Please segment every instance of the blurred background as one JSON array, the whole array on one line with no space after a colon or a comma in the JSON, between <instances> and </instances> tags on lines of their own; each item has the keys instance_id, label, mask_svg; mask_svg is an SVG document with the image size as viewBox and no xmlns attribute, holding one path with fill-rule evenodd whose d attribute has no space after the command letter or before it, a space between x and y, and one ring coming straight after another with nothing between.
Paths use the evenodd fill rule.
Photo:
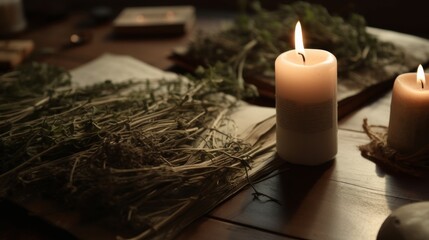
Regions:
<instances>
[{"instance_id":1,"label":"blurred background","mask_svg":"<svg viewBox=\"0 0 429 240\"><path fill-rule=\"evenodd\" d=\"M321 4L326 7L331 14L339 15L345 17L351 13L357 13L364 16L369 26L377 27L387 29L408 33L425 37L429 37L429 1L407 0L409 1L399 0L380 1L368 0L309 0L308 2ZM157 0L65 0L61 1L55 0L23 0L24 10L29 24L55 20L56 19L65 17L72 12L77 11L92 11L106 8L112 10L112 14L115 15L124 7L135 6L151 6L174 5L192 5L202 10L219 10L233 12L238 10L246 1L242 0L220 0L212 1L190 0L165 0L161 1ZM274 9L280 4L290 3L295 1L265 0L261 0L261 5L265 8L270 9Z\"/></svg>"}]
</instances>

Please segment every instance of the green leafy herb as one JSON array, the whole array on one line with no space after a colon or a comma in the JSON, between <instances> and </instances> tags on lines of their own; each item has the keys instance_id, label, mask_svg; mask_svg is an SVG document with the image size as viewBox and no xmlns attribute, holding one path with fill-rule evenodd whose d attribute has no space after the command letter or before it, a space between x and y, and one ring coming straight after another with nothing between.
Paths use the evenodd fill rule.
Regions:
<instances>
[{"instance_id":1,"label":"green leafy herb","mask_svg":"<svg viewBox=\"0 0 429 240\"><path fill-rule=\"evenodd\" d=\"M71 81L70 74L66 71L64 69L49 65L34 62L30 64L23 65L15 71L0 76L0 103L9 103L24 99L33 98L47 95L55 89L66 86L70 86Z\"/></svg>"},{"instance_id":2,"label":"green leafy herb","mask_svg":"<svg viewBox=\"0 0 429 240\"><path fill-rule=\"evenodd\" d=\"M353 14L347 19L332 15L322 6L305 2L298 2L280 5L276 11L269 11L262 9L258 2L254 2L251 7L255 14L241 14L230 28L213 34L200 34L191 45L186 56L194 62L198 62L204 65L220 65L224 68L237 65L243 58L243 51L246 55L246 62L243 67L245 76L256 76L254 75L273 77L274 63L277 56L284 51L294 48L293 37L295 24L299 20L303 26L305 47L324 49L333 53L337 58L340 78L349 77L348 73L368 68L372 71L384 71L383 66L395 62L401 61L403 53L392 44L380 41L372 35L367 33L365 20L361 15ZM253 43L250 49L243 50L243 46L249 46L248 43ZM361 81L362 79L355 79Z\"/></svg>"}]
</instances>

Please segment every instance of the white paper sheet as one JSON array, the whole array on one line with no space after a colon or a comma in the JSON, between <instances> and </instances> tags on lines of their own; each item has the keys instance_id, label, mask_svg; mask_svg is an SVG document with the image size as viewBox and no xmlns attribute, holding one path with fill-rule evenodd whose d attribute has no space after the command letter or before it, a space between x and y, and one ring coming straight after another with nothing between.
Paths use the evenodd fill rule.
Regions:
<instances>
[{"instance_id":1,"label":"white paper sheet","mask_svg":"<svg viewBox=\"0 0 429 240\"><path fill-rule=\"evenodd\" d=\"M109 79L116 82L126 81L130 79L150 80L155 83L157 80L164 79L170 80L177 79L178 75L174 73L161 70L145 63L130 56L107 53L71 71L72 80L75 85L80 87L89 85ZM261 107L247 104L243 102L239 108L230 116L234 121L237 127L236 134L240 135L251 126L268 118L275 115L275 108Z\"/></svg>"},{"instance_id":2,"label":"white paper sheet","mask_svg":"<svg viewBox=\"0 0 429 240\"><path fill-rule=\"evenodd\" d=\"M145 63L130 56L107 53L103 55L83 65L82 65L71 71L73 83L80 87L89 85L107 80L110 80L116 82L126 81L131 79L150 80L169 79L173 79L177 78L177 74L161 70Z\"/></svg>"}]
</instances>

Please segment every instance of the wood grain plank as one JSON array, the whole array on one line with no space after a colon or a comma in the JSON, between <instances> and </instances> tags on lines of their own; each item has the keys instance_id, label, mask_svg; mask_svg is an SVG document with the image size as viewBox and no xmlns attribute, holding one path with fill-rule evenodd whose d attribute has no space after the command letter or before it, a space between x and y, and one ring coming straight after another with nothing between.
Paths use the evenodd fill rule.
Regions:
<instances>
[{"instance_id":1,"label":"wood grain plank","mask_svg":"<svg viewBox=\"0 0 429 240\"><path fill-rule=\"evenodd\" d=\"M108 227L99 222L94 222L82 219L80 213L67 210L52 202L41 200L34 200L26 203L26 207L30 214L48 222L61 229L67 231L63 233L57 232L56 237L60 236L65 239L73 239L72 235L78 239L105 240L112 239L116 239L116 230ZM245 226L207 217L203 217L198 220L187 227L183 231L176 239L204 239L208 240L223 239L256 239L279 240L291 240L295 238L259 230L253 228L249 226ZM49 234L38 233L36 240L44 238L53 239ZM33 221L38 223L40 227L49 228L48 224L43 225L43 221ZM24 233L20 235L24 238L33 237ZM123 236L133 236L128 232L122 232ZM7 236L8 232L0 234L0 236ZM50 228L60 231L51 226ZM15 235L18 233L9 233Z\"/></svg>"},{"instance_id":2,"label":"wood grain plank","mask_svg":"<svg viewBox=\"0 0 429 240\"><path fill-rule=\"evenodd\" d=\"M177 238L179 240L198 240L202 239L207 240L232 239L239 239L246 240L253 239L276 240L292 240L297 238L289 237L258 230L252 228L231 223L207 217L202 218L186 228Z\"/></svg>"},{"instance_id":3,"label":"wood grain plank","mask_svg":"<svg viewBox=\"0 0 429 240\"><path fill-rule=\"evenodd\" d=\"M259 190L279 200L280 204L273 202L263 202L254 200L250 190L244 191L214 211L212 215L219 218L251 226L306 239L374 239L380 226L391 210L411 201L398 198L385 196L379 193L347 184L330 181L317 180L317 174L310 177L305 173L291 174L286 173L267 181L266 185L258 185ZM309 177L305 180L301 180L304 177ZM301 183L305 182L306 186Z\"/></svg>"},{"instance_id":4,"label":"wood grain plank","mask_svg":"<svg viewBox=\"0 0 429 240\"><path fill-rule=\"evenodd\" d=\"M429 199L428 183L412 179L403 179L387 175L372 162L360 156L357 146L368 141L365 134L358 132L339 130L339 152L336 160L329 164L313 168L288 165L283 173L255 185L257 190L277 199L281 203L259 201L254 199L250 189L243 191L213 211L211 215L215 217L297 237L315 239L374 239L381 224L391 211L405 204L416 201Z\"/></svg>"},{"instance_id":5,"label":"wood grain plank","mask_svg":"<svg viewBox=\"0 0 429 240\"><path fill-rule=\"evenodd\" d=\"M393 176L385 172L385 171L369 160L361 156L358 146L368 143L370 139L363 133L339 130L339 151L330 176L330 180L346 183L368 189L377 191L383 194L396 197L409 199L416 201L429 199L428 182L413 178Z\"/></svg>"}]
</instances>

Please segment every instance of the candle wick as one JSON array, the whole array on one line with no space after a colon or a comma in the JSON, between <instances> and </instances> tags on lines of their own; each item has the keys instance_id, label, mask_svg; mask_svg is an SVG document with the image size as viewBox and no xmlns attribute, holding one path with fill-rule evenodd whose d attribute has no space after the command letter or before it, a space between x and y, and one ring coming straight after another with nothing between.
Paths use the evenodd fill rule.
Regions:
<instances>
[{"instance_id":1,"label":"candle wick","mask_svg":"<svg viewBox=\"0 0 429 240\"><path fill-rule=\"evenodd\" d=\"M423 88L424 90L424 84L422 80L420 80L422 90Z\"/></svg>"},{"instance_id":2,"label":"candle wick","mask_svg":"<svg viewBox=\"0 0 429 240\"><path fill-rule=\"evenodd\" d=\"M302 56L303 60L304 65L306 61L305 56L303 53L297 53Z\"/></svg>"}]
</instances>

